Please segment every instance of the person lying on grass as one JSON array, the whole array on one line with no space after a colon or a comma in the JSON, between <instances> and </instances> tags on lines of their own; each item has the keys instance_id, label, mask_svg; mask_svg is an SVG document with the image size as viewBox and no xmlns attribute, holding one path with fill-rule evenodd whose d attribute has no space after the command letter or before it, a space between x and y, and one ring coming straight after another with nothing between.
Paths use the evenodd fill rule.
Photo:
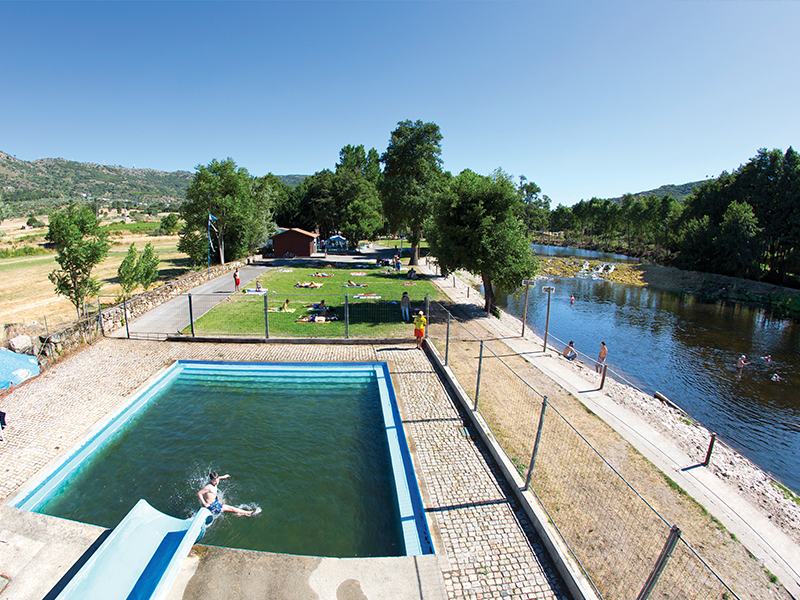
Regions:
<instances>
[{"instance_id":1,"label":"person lying on grass","mask_svg":"<svg viewBox=\"0 0 800 600\"><path fill-rule=\"evenodd\" d=\"M351 280L348 280L347 284L344 284L340 287L356 287L363 288L368 287L368 284L358 284Z\"/></svg>"},{"instance_id":2,"label":"person lying on grass","mask_svg":"<svg viewBox=\"0 0 800 600\"><path fill-rule=\"evenodd\" d=\"M296 282L295 286L293 287L300 288L309 288L316 289L321 288L323 284L319 283L305 282Z\"/></svg>"}]
</instances>

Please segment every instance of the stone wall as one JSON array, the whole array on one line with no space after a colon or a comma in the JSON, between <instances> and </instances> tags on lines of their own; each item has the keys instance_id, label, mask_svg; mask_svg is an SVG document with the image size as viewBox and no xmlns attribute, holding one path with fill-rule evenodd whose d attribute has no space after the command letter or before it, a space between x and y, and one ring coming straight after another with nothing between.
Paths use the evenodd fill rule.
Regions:
<instances>
[{"instance_id":1,"label":"stone wall","mask_svg":"<svg viewBox=\"0 0 800 600\"><path fill-rule=\"evenodd\" d=\"M61 355L69 352L84 344L93 342L105 333L109 333L125 325L125 319L133 320L156 307L206 282L209 277L208 269L191 273L170 281L152 290L134 296L126 300L124 309L122 304L102 309L102 331L96 314L78 321L58 331L45 336L40 336L32 351L38 356L40 368L44 370L58 360ZM251 262L251 258L216 266L210 269L210 277L213 279Z\"/></svg>"}]
</instances>

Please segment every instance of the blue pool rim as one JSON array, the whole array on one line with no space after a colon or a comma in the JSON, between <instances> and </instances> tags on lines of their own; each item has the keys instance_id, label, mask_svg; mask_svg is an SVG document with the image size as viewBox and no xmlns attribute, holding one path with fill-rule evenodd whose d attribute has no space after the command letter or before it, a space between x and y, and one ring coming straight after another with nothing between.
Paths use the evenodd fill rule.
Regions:
<instances>
[{"instance_id":1,"label":"blue pool rim","mask_svg":"<svg viewBox=\"0 0 800 600\"><path fill-rule=\"evenodd\" d=\"M248 369L284 372L312 372L319 375L341 372L352 373L375 373L396 491L396 498L407 556L434 554L434 550L408 446L406 441L387 362L340 362L336 363L217 361L178 360L158 374L145 388L133 395L130 401L101 422L75 447L29 484L11 501L10 506L23 510L34 512L45 503L91 454L99 448L137 413L146 407L151 400L186 368L220 371Z\"/></svg>"}]
</instances>

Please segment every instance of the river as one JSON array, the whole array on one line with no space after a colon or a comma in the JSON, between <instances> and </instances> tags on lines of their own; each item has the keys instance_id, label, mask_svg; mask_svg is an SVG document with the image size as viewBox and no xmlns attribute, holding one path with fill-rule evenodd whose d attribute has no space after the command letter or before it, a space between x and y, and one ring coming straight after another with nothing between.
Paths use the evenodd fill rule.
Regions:
<instances>
[{"instance_id":1,"label":"river","mask_svg":"<svg viewBox=\"0 0 800 600\"><path fill-rule=\"evenodd\" d=\"M541 281L529 292L528 325L542 335L545 327L547 295L541 291L544 284L554 285L551 301L548 343L556 347L573 339L583 361L593 364L603 340L607 343L609 368L648 393L659 391L724 440L795 491L800 490L800 324L792 320L773 317L763 310L732 303L705 303L693 294L677 294L599 280L557 278L553 281ZM524 293L497 298L498 305L522 318ZM575 255L603 260L615 259L592 251L547 247L547 255ZM743 353L751 363L738 374L734 364ZM540 247L534 247L538 254L545 254ZM772 381L775 373L781 381Z\"/></svg>"}]
</instances>

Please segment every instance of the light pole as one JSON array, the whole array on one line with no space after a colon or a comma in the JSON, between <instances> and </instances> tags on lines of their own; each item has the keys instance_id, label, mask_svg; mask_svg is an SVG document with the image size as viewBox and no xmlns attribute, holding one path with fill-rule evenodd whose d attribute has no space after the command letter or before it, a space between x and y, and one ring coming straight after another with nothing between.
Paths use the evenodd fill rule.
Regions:
<instances>
[{"instance_id":1,"label":"light pole","mask_svg":"<svg viewBox=\"0 0 800 600\"><path fill-rule=\"evenodd\" d=\"M546 324L544 337L544 341L543 352L546 352L547 338L548 337L549 323L550 307L551 293L555 291L555 286L545 286L541 289L548 294L547 306L546 319Z\"/></svg>"},{"instance_id":2,"label":"light pole","mask_svg":"<svg viewBox=\"0 0 800 600\"><path fill-rule=\"evenodd\" d=\"M527 318L528 300L529 286L535 285L535 280L523 280L521 285L525 286L525 291L523 313L522 328L521 337L525 338L524 337L525 329Z\"/></svg>"}]
</instances>

